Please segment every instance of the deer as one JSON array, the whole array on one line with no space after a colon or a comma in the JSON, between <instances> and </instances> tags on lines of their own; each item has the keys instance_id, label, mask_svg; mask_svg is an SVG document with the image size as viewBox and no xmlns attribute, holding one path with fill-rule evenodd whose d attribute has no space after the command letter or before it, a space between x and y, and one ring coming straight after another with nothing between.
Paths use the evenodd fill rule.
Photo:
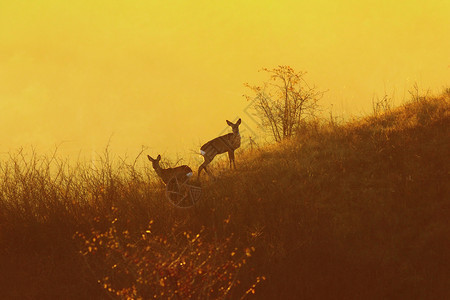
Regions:
<instances>
[{"instance_id":1,"label":"deer","mask_svg":"<svg viewBox=\"0 0 450 300\"><path fill-rule=\"evenodd\" d=\"M230 170L233 165L236 170L234 151L240 147L241 143L241 137L239 131L239 125L242 123L240 118L235 124L226 119L228 125L232 127L232 132L225 135L220 136L214 139L207 142L201 147L200 152L204 159L204 162L200 166L198 170L198 174L197 179L199 180L201 172L203 168L210 177L211 175L207 169L207 165L213 160L216 155L228 152L229 161L230 165Z\"/></svg>"},{"instance_id":2,"label":"deer","mask_svg":"<svg viewBox=\"0 0 450 300\"><path fill-rule=\"evenodd\" d=\"M186 179L190 178L193 174L192 170L189 166L185 165L180 166L173 168L169 168L163 169L159 164L159 163L161 159L161 155L158 155L156 159L153 159L151 156L147 155L147 157L152 163L154 169L157 174L162 180L167 185L170 180L171 179L175 177L179 179L183 179L183 181Z\"/></svg>"}]
</instances>

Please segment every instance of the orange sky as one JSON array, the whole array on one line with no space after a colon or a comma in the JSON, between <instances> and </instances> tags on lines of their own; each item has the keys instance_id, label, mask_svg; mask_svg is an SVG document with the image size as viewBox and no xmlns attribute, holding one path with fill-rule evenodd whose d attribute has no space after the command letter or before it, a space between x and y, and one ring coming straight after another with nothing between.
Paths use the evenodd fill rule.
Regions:
<instances>
[{"instance_id":1,"label":"orange sky","mask_svg":"<svg viewBox=\"0 0 450 300\"><path fill-rule=\"evenodd\" d=\"M0 1L0 125L0 153L23 146L35 145L41 153L49 151L58 143L63 153L75 157L81 150L89 153L93 150L100 152L111 137L111 148L118 153L134 156L144 144L150 153L191 155L204 142L216 136L226 129L225 119L233 120L239 115L245 123L248 119L243 111L247 104L242 96L246 91L242 83L259 84L264 78L258 69L286 64L297 70L308 71L307 80L327 92L322 102L324 109L332 107L336 114L355 115L371 112L372 96L395 92L397 105L416 81L421 88L438 92L450 83L450 2L438 0L420 1L331 1L152 1L148 0L108 1L93 0L75 1L42 0L38 1Z\"/></svg>"}]
</instances>

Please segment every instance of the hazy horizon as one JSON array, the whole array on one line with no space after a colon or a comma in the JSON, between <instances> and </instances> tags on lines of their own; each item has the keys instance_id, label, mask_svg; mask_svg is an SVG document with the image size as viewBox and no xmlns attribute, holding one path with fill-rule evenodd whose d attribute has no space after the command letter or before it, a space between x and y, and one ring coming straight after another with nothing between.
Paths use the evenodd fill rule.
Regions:
<instances>
[{"instance_id":1,"label":"hazy horizon","mask_svg":"<svg viewBox=\"0 0 450 300\"><path fill-rule=\"evenodd\" d=\"M120 154L127 152L133 157L145 145L149 154L165 153L170 156L179 153L190 155L197 147L227 130L226 119L235 120L239 115L248 126L255 126L246 117L244 110L248 104L242 95L248 92L243 83L257 84L266 79L265 74L257 71L264 67L270 68L286 64L298 71L307 71L306 80L321 90L328 90L321 102L323 108L342 116L360 115L372 111L372 96L394 95L396 105L409 96L408 92L416 82L420 89L437 93L450 83L450 63L448 55L450 30L450 3L446 1L314 1L226 1L178 1L170 2L142 1L104 2L99 0L71 2L47 0L22 2L0 1L0 121L2 125L0 152L4 153L22 146L35 145L39 152L51 151L59 144L62 154L75 157L80 153L102 152L111 139L111 149ZM185 160L196 159L193 154Z\"/></svg>"}]
</instances>

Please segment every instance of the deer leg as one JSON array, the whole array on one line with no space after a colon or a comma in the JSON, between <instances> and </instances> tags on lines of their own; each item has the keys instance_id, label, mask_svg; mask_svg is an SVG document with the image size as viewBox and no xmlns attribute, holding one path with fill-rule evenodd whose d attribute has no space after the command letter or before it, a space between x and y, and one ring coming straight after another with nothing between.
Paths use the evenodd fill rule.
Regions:
<instances>
[{"instance_id":1,"label":"deer leg","mask_svg":"<svg viewBox=\"0 0 450 300\"><path fill-rule=\"evenodd\" d=\"M229 151L228 152L229 159L230 165L230 170L232 167L232 162L234 166L234 168L236 168L235 163L235 159L234 152L235 151L231 150Z\"/></svg>"},{"instance_id":2,"label":"deer leg","mask_svg":"<svg viewBox=\"0 0 450 300\"><path fill-rule=\"evenodd\" d=\"M204 157L204 161L200 166L198 170L198 175L197 179L199 180L202 169L203 171L203 168L210 177L211 175L207 169L206 166L213 160L211 159L206 158L208 157Z\"/></svg>"},{"instance_id":3,"label":"deer leg","mask_svg":"<svg viewBox=\"0 0 450 300\"><path fill-rule=\"evenodd\" d=\"M205 165L205 168L204 168L206 172L208 175L209 176L213 179L215 179L215 177L210 173L206 167Z\"/></svg>"},{"instance_id":4,"label":"deer leg","mask_svg":"<svg viewBox=\"0 0 450 300\"><path fill-rule=\"evenodd\" d=\"M205 163L203 163L203 165L202 163L198 169L198 173L197 180L199 180L200 176L202 170L205 169Z\"/></svg>"},{"instance_id":5,"label":"deer leg","mask_svg":"<svg viewBox=\"0 0 450 300\"><path fill-rule=\"evenodd\" d=\"M199 168L197 180L199 180L201 171L204 169L205 171L208 175L209 176L213 178L215 177L213 176L212 175L209 171L208 172L207 166L209 162L207 163L203 163Z\"/></svg>"}]
</instances>

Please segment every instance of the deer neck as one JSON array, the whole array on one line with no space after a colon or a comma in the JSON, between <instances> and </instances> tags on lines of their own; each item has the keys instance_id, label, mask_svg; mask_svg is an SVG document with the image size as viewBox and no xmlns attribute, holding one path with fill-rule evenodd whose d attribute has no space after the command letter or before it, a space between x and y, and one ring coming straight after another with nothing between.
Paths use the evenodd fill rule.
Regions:
<instances>
[{"instance_id":1,"label":"deer neck","mask_svg":"<svg viewBox=\"0 0 450 300\"><path fill-rule=\"evenodd\" d=\"M229 137L229 140L230 144L233 149L237 149L240 145L241 139L240 133L238 131L237 133L233 132Z\"/></svg>"},{"instance_id":2,"label":"deer neck","mask_svg":"<svg viewBox=\"0 0 450 300\"><path fill-rule=\"evenodd\" d=\"M160 167L156 168L155 167L155 171L159 177L162 177L163 169Z\"/></svg>"}]
</instances>

